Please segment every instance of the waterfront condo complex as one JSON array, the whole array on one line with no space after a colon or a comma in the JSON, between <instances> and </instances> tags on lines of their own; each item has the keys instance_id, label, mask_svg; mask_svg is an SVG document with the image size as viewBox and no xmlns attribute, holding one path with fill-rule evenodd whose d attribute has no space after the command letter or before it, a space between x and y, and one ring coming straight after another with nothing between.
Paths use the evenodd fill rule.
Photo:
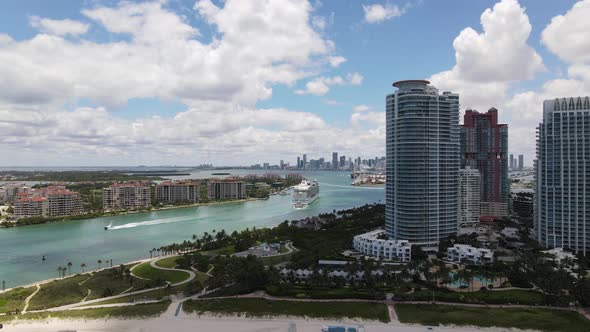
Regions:
<instances>
[{"instance_id":1,"label":"waterfront condo complex","mask_svg":"<svg viewBox=\"0 0 590 332\"><path fill-rule=\"evenodd\" d=\"M229 199L242 199L246 198L246 186L245 182L241 181L232 181L212 180L208 182L208 196L210 200Z\"/></svg>"},{"instance_id":2,"label":"waterfront condo complex","mask_svg":"<svg viewBox=\"0 0 590 332\"><path fill-rule=\"evenodd\" d=\"M200 184L192 181L172 181L168 180L157 184L155 194L157 201L165 204L184 203L197 203L199 199Z\"/></svg>"},{"instance_id":3,"label":"waterfront condo complex","mask_svg":"<svg viewBox=\"0 0 590 332\"><path fill-rule=\"evenodd\" d=\"M498 109L491 108L485 113L480 113L474 110L467 109L464 116L464 123L461 127L461 168L468 166L478 170L481 176L481 192L480 196L481 212L482 217L496 218L507 216L510 190L510 183L508 177L508 125L498 123Z\"/></svg>"},{"instance_id":4,"label":"waterfront condo complex","mask_svg":"<svg viewBox=\"0 0 590 332\"><path fill-rule=\"evenodd\" d=\"M428 248L436 248L440 240L456 233L459 209L459 170L460 166L459 117L459 95L448 92L441 93L427 81L421 80L398 81L392 85L399 89L386 97L386 166L387 172L386 195L386 232L394 240L408 240L413 244Z\"/></svg>"},{"instance_id":5,"label":"waterfront condo complex","mask_svg":"<svg viewBox=\"0 0 590 332\"><path fill-rule=\"evenodd\" d=\"M538 128L536 171L535 216L535 231L538 241L543 245L549 248L556 248L561 247L568 248L577 253L586 254L590 253L590 163L588 159L590 152L590 97L577 97L543 101L543 121Z\"/></svg>"},{"instance_id":6,"label":"waterfront condo complex","mask_svg":"<svg viewBox=\"0 0 590 332\"><path fill-rule=\"evenodd\" d=\"M76 192L68 190L63 186L50 186L45 188L28 190L19 193L14 204L15 216L17 219L35 217L60 217L78 215L83 212L80 194Z\"/></svg>"},{"instance_id":7,"label":"waterfront condo complex","mask_svg":"<svg viewBox=\"0 0 590 332\"><path fill-rule=\"evenodd\" d=\"M147 208L151 207L151 190L149 184L140 182L131 182L127 183L117 183L103 189L103 207L104 211L113 210L134 209Z\"/></svg>"}]
</instances>

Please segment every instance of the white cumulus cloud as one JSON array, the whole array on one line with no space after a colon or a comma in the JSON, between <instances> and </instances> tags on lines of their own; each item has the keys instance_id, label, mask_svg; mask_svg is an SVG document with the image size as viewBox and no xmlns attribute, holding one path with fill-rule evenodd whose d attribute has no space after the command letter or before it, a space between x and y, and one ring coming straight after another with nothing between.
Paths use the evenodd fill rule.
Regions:
<instances>
[{"instance_id":1,"label":"white cumulus cloud","mask_svg":"<svg viewBox=\"0 0 590 332\"><path fill-rule=\"evenodd\" d=\"M87 24L77 21L68 19L58 20L51 19L47 18L42 18L38 16L30 16L30 22L31 26L35 28L44 33L60 36L65 36L67 35L76 36L84 34L87 32L90 26Z\"/></svg>"},{"instance_id":2,"label":"white cumulus cloud","mask_svg":"<svg viewBox=\"0 0 590 332\"><path fill-rule=\"evenodd\" d=\"M397 5L385 4L386 5L378 4L374 4L370 5L362 5L364 13L364 18L367 23L380 23L387 20L397 17L401 16L404 12Z\"/></svg>"},{"instance_id":3,"label":"white cumulus cloud","mask_svg":"<svg viewBox=\"0 0 590 332\"><path fill-rule=\"evenodd\" d=\"M300 95L311 94L318 96L322 96L326 94L330 91L330 86L335 85L358 85L362 84L363 78L362 74L356 73L348 73L344 79L342 76L324 77L318 77L306 83L305 89L295 90L295 93Z\"/></svg>"}]
</instances>

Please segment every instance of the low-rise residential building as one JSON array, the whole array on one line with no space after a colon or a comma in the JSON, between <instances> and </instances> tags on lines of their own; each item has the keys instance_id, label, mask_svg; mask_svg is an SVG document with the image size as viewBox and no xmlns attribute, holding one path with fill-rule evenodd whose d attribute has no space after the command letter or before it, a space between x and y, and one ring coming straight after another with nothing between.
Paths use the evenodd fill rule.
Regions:
<instances>
[{"instance_id":1,"label":"low-rise residential building","mask_svg":"<svg viewBox=\"0 0 590 332\"><path fill-rule=\"evenodd\" d=\"M454 246L447 249L447 260L457 263L464 263L478 265L483 265L492 263L494 255L490 249L478 248L471 246L463 244L455 244Z\"/></svg>"},{"instance_id":2,"label":"low-rise residential building","mask_svg":"<svg viewBox=\"0 0 590 332\"><path fill-rule=\"evenodd\" d=\"M246 198L246 186L245 182L241 181L210 180L208 184L208 197L210 200L229 199L242 199Z\"/></svg>"},{"instance_id":3,"label":"low-rise residential building","mask_svg":"<svg viewBox=\"0 0 590 332\"><path fill-rule=\"evenodd\" d=\"M156 185L155 194L156 200L164 204L187 203L198 203L199 197L200 183L189 181L165 181Z\"/></svg>"},{"instance_id":4,"label":"low-rise residential building","mask_svg":"<svg viewBox=\"0 0 590 332\"><path fill-rule=\"evenodd\" d=\"M140 182L132 182L128 183L120 183L114 184L109 187L103 189L103 210L109 210L135 209L144 208L149 208L151 205L151 190L148 184Z\"/></svg>"},{"instance_id":5,"label":"low-rise residential building","mask_svg":"<svg viewBox=\"0 0 590 332\"><path fill-rule=\"evenodd\" d=\"M542 252L542 253L547 254L551 256L549 259L559 264L568 260L572 262L576 261L578 259L577 258L573 253L566 251L562 248L552 248L554 249L543 251Z\"/></svg>"},{"instance_id":6,"label":"low-rise residential building","mask_svg":"<svg viewBox=\"0 0 590 332\"><path fill-rule=\"evenodd\" d=\"M386 230L376 230L368 233L358 235L353 238L353 248L363 254L372 257L385 260L391 260L405 262L411 261L411 245L409 241L405 240L391 240L387 239Z\"/></svg>"}]
</instances>

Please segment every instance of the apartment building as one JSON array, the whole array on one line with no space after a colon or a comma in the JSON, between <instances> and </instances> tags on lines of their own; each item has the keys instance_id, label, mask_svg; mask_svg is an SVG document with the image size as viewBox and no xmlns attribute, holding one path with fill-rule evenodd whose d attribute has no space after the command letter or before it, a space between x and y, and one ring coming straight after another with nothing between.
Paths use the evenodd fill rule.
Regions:
<instances>
[{"instance_id":1,"label":"apartment building","mask_svg":"<svg viewBox=\"0 0 590 332\"><path fill-rule=\"evenodd\" d=\"M411 243L407 240L391 240L387 239L387 234L385 230L376 230L374 231L358 235L353 238L353 248L357 251L365 255L385 260L391 260L405 262L411 261Z\"/></svg>"},{"instance_id":2,"label":"apartment building","mask_svg":"<svg viewBox=\"0 0 590 332\"><path fill-rule=\"evenodd\" d=\"M131 182L127 183L120 183L114 184L109 187L103 189L103 210L117 210L130 209L149 208L151 205L151 190L149 184L141 182Z\"/></svg>"},{"instance_id":3,"label":"apartment building","mask_svg":"<svg viewBox=\"0 0 590 332\"><path fill-rule=\"evenodd\" d=\"M245 182L241 181L217 181L213 180L208 183L208 196L210 200L227 199L242 199L246 198L246 187Z\"/></svg>"},{"instance_id":4,"label":"apartment building","mask_svg":"<svg viewBox=\"0 0 590 332\"><path fill-rule=\"evenodd\" d=\"M20 198L15 202L14 209L14 214L17 219L43 216L44 217L48 216L48 212L49 208L48 199L45 197L36 196L38 197L24 197Z\"/></svg>"},{"instance_id":5,"label":"apartment building","mask_svg":"<svg viewBox=\"0 0 590 332\"><path fill-rule=\"evenodd\" d=\"M50 186L45 188L37 189L26 192L22 192L17 195L18 199L15 203L15 218L44 217L60 217L78 215L83 213L82 203L79 193L68 190L63 186Z\"/></svg>"},{"instance_id":6,"label":"apartment building","mask_svg":"<svg viewBox=\"0 0 590 332\"><path fill-rule=\"evenodd\" d=\"M490 249L480 248L475 247L463 244L455 244L454 246L447 249L447 260L457 263L465 263L477 265L483 265L492 263L494 255Z\"/></svg>"},{"instance_id":7,"label":"apartment building","mask_svg":"<svg viewBox=\"0 0 590 332\"><path fill-rule=\"evenodd\" d=\"M165 181L155 186L157 187L155 193L157 202L158 201L165 204L186 203L197 203L199 199L200 184L192 181Z\"/></svg>"}]
</instances>

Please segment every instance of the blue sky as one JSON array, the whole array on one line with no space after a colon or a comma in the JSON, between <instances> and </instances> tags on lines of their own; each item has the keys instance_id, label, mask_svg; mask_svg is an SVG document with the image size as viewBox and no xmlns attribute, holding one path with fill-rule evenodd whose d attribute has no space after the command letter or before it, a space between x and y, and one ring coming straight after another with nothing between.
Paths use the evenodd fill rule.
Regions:
<instances>
[{"instance_id":1,"label":"blue sky","mask_svg":"<svg viewBox=\"0 0 590 332\"><path fill-rule=\"evenodd\" d=\"M9 91L0 96L0 106L11 121L0 122L0 134L6 144L4 151L15 156L12 161L1 161L4 165L40 163L45 165L78 164L193 164L202 162L250 164L294 159L296 154L326 155L333 149L351 155L382 154L384 98L395 80L433 77L433 83L462 94L462 107L497 107L511 128L511 151L526 154L528 162L533 159L535 123L539 121L540 105L521 106L525 101L537 100L566 89L544 86L560 78L570 85L588 87L583 74L571 77L568 68L585 68L587 59L556 51L557 37L543 39L543 33L555 16L571 12L576 0L506 0L497 8L498 1L453 0L363 1L314 1L303 7L303 0L289 7L274 1L262 1L264 8L252 9L234 2L173 0L156 2L85 1L76 3L64 0L44 1L25 0L0 4L0 59L7 59L2 67L10 73L0 87ZM528 23L532 29L525 40L516 38L479 55L473 38L457 38L467 27L475 30L484 45L496 45L483 34L482 13L490 11L490 27L509 40L513 31L525 31ZM453 42L456 38L464 40L466 65L459 64ZM507 71L488 80L469 70L489 65L491 72ZM26 145L13 137L22 114L25 118ZM272 18L290 8L293 18L291 25L282 26ZM368 19L370 5L389 10L391 16ZM306 90L306 84L320 80L329 91ZM56 156L56 143L70 151L65 158ZM347 60L334 67L326 63L331 57L342 57ZM567 24L581 34L590 33L585 25ZM261 13L260 23L243 19ZM44 124L29 126L31 119L44 119ZM47 58L39 59L34 52L47 52ZM155 31L164 31L163 36L149 37ZM139 17L141 22L130 26L125 25ZM566 28L556 25L554 36ZM217 55L228 65L216 63ZM473 90L489 96L481 99ZM246 121L234 121L252 113ZM165 128L171 132L162 134L157 128ZM118 66L118 59L131 55ZM10 59L20 59L11 68ZM2 44L2 33L10 41ZM263 111L275 110L271 117ZM572 95L587 92L581 88ZM245 147L247 142L260 148Z\"/></svg>"}]
</instances>

